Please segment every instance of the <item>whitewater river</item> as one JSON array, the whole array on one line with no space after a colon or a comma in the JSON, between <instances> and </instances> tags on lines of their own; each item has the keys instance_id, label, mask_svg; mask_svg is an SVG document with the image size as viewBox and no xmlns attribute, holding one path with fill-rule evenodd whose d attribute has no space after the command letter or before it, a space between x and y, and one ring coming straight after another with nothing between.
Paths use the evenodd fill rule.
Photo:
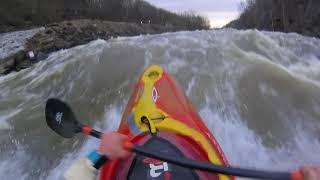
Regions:
<instances>
[{"instance_id":1,"label":"whitewater river","mask_svg":"<svg viewBox=\"0 0 320 180\"><path fill-rule=\"evenodd\" d=\"M45 123L44 108L46 100L51 97L57 97L66 101L71 105L79 120L95 127L100 130L116 130L133 86L140 74L149 66L153 64L161 65L178 81L198 110L206 124L216 137L231 164L236 166L258 168L273 170L291 170L303 164L320 164L320 40L293 34L272 33L255 31L213 30L207 31L171 33L159 35L112 39L108 41L97 40L85 45L53 53L45 60L26 70L0 77L0 177L7 180L24 179L61 179L61 175L74 160L86 155L99 144L96 140L80 135L73 139L63 139L52 132ZM10 44L3 43L0 57L6 56L8 52L13 52L12 48L19 49L19 44L10 48ZM14 34L1 34L0 38L7 40L17 38Z\"/></svg>"}]
</instances>

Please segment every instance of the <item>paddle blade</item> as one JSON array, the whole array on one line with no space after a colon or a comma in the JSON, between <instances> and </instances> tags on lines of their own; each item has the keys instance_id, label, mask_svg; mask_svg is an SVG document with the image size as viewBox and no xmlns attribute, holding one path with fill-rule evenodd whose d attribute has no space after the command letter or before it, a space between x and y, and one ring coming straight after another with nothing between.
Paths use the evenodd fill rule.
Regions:
<instances>
[{"instance_id":1,"label":"paddle blade","mask_svg":"<svg viewBox=\"0 0 320 180\"><path fill-rule=\"evenodd\" d=\"M75 116L70 107L65 103L57 99L52 98L52 99L47 100L45 111L46 121L49 127L54 131L60 135L66 138L71 138L76 134L81 131L81 127L80 123L76 120Z\"/></svg>"}]
</instances>

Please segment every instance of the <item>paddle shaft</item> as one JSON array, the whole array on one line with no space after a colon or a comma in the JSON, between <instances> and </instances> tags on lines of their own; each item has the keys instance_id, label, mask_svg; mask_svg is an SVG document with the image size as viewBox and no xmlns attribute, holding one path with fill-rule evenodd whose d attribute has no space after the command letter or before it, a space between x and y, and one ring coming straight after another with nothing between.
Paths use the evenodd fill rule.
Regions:
<instances>
[{"instance_id":1,"label":"paddle shaft","mask_svg":"<svg viewBox=\"0 0 320 180\"><path fill-rule=\"evenodd\" d=\"M158 153L154 153L150 151L146 150L140 146L134 145L130 142L125 142L125 148L140 155L148 157L153 158L167 162L180 166L185 167L192 169L196 169L211 172L229 175L234 176L251 178L262 179L285 180L300 180L302 175L298 172L294 173L282 172L272 172L257 170L253 170L241 168L231 167L225 167L204 162L197 161L185 158L177 158L162 154ZM93 129L89 127L83 126L81 132L87 135L90 135L96 138L101 138L102 133Z\"/></svg>"},{"instance_id":2,"label":"paddle shaft","mask_svg":"<svg viewBox=\"0 0 320 180\"><path fill-rule=\"evenodd\" d=\"M81 132L87 135L89 135L99 139L101 139L101 137L102 133L91 128L86 126L82 126L84 127L81 127Z\"/></svg>"}]
</instances>

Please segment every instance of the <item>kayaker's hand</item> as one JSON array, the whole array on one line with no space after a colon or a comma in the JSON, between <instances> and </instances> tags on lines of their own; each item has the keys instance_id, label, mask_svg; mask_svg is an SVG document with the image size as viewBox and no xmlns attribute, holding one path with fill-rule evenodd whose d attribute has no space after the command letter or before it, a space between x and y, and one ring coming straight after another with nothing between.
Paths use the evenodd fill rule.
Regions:
<instances>
[{"instance_id":1,"label":"kayaker's hand","mask_svg":"<svg viewBox=\"0 0 320 180\"><path fill-rule=\"evenodd\" d=\"M124 158L128 156L129 154L129 152L124 149L123 150L122 144L124 140L125 142L128 138L124 135L119 133L113 132L105 132L102 136L100 145L98 151L108 157L108 159L115 159Z\"/></svg>"},{"instance_id":2,"label":"kayaker's hand","mask_svg":"<svg viewBox=\"0 0 320 180\"><path fill-rule=\"evenodd\" d=\"M302 169L301 167L301 172L303 175L303 180L319 180L320 178L320 167L303 167Z\"/></svg>"}]
</instances>

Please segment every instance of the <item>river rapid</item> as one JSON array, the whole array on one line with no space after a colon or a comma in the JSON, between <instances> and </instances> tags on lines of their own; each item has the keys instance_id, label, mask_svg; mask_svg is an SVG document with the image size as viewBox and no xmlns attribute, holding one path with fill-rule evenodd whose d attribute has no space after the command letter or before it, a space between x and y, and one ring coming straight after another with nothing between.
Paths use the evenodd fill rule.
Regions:
<instances>
[{"instance_id":1,"label":"river rapid","mask_svg":"<svg viewBox=\"0 0 320 180\"><path fill-rule=\"evenodd\" d=\"M100 130L116 130L134 84L145 69L154 63L163 66L182 87L199 112L204 121L217 139L231 165L245 167L273 170L291 170L305 164L320 164L320 40L295 34L274 33L251 30L241 31L229 29L218 30L169 33L165 34L115 38L107 41L101 40L92 41L88 44L52 53L48 58L27 69L4 76L0 76L0 177L10 180L48 179L52 180L61 179L63 173L74 160L86 155L98 145L98 140L80 135L72 139L63 139L51 131L46 124L44 114L45 101L51 97L57 97L69 103L75 112L78 119ZM0 57L4 57L20 48L20 44L12 45L16 37L21 41L21 34L8 33L0 35L3 42ZM29 37L32 30L23 36Z\"/></svg>"}]
</instances>

